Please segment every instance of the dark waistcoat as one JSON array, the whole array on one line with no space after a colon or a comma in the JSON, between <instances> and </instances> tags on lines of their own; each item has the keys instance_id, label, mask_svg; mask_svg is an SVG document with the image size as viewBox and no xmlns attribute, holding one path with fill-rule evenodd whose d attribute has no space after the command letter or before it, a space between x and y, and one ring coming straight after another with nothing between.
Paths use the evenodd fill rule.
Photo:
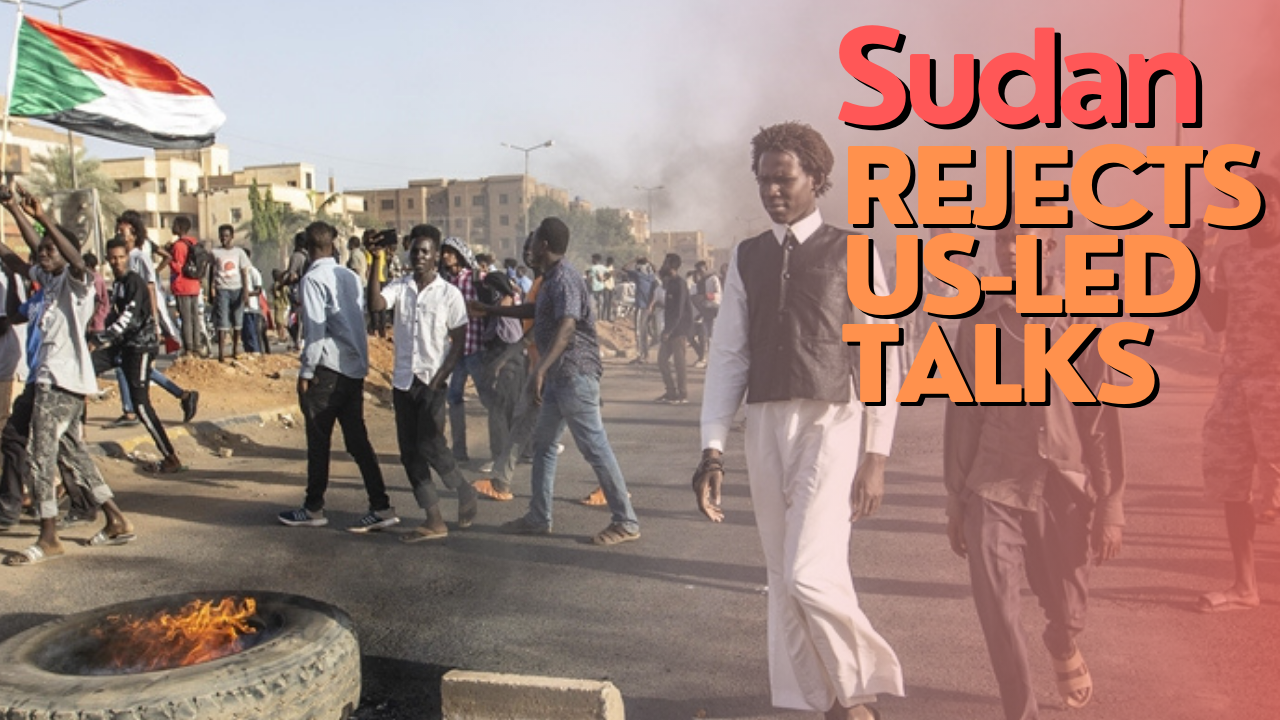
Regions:
<instances>
[{"instance_id":1,"label":"dark waistcoat","mask_svg":"<svg viewBox=\"0 0 1280 720\"><path fill-rule=\"evenodd\" d=\"M737 250L737 268L744 283L747 298L750 359L747 403L807 399L840 404L851 402L851 379L856 381L858 357L857 349L843 342L842 328L845 323L859 322L847 291L847 232L825 224L803 243L788 248L779 243L771 230L741 243Z\"/></svg>"}]
</instances>

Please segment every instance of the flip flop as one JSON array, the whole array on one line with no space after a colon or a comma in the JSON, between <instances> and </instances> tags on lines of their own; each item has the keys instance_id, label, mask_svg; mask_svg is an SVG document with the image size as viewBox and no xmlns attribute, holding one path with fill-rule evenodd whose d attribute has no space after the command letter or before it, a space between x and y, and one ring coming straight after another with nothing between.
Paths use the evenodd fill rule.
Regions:
<instances>
[{"instance_id":1,"label":"flip flop","mask_svg":"<svg viewBox=\"0 0 1280 720\"><path fill-rule=\"evenodd\" d=\"M95 547L114 546L124 545L131 542L137 538L136 534L131 532L127 533L119 533L115 535L107 535L105 530L101 530L85 542L87 546Z\"/></svg>"},{"instance_id":2,"label":"flip flop","mask_svg":"<svg viewBox=\"0 0 1280 720\"><path fill-rule=\"evenodd\" d=\"M62 553L51 555L47 554L39 545L34 544L21 551L6 558L3 565L14 567L20 567L38 564L46 561L63 557Z\"/></svg>"},{"instance_id":3,"label":"flip flop","mask_svg":"<svg viewBox=\"0 0 1280 720\"><path fill-rule=\"evenodd\" d=\"M607 506L607 500L603 492L602 488L598 487L587 496L579 501L580 504L591 507ZM630 492L628 492L628 499L632 497Z\"/></svg>"},{"instance_id":4,"label":"flip flop","mask_svg":"<svg viewBox=\"0 0 1280 720\"><path fill-rule=\"evenodd\" d=\"M1071 657L1064 660L1051 656L1058 693L1068 708L1079 709L1088 704L1092 698L1092 683L1091 676L1078 647L1076 647ZM1086 691L1083 700L1075 698L1073 694L1081 690Z\"/></svg>"},{"instance_id":5,"label":"flip flop","mask_svg":"<svg viewBox=\"0 0 1280 720\"><path fill-rule=\"evenodd\" d=\"M1197 602L1196 608L1199 612L1208 614L1231 611L1256 609L1261 604L1259 598L1244 598L1237 596L1230 596L1223 592L1212 592L1201 596Z\"/></svg>"},{"instance_id":6,"label":"flip flop","mask_svg":"<svg viewBox=\"0 0 1280 720\"><path fill-rule=\"evenodd\" d=\"M448 538L448 533L447 529L439 531L429 531L423 532L423 528L420 527L410 532L400 536L400 541L405 544L415 544L423 542L442 540Z\"/></svg>"},{"instance_id":7,"label":"flip flop","mask_svg":"<svg viewBox=\"0 0 1280 720\"><path fill-rule=\"evenodd\" d=\"M496 488L491 480L487 479L483 479L475 482L473 486L479 495L491 500L503 502L512 500L514 496L510 491L501 491Z\"/></svg>"}]
</instances>

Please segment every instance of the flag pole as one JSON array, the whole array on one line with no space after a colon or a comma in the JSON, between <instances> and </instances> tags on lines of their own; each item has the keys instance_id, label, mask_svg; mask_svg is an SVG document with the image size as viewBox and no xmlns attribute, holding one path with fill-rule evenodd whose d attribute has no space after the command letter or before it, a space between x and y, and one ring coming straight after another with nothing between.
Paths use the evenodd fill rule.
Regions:
<instances>
[{"instance_id":1,"label":"flag pole","mask_svg":"<svg viewBox=\"0 0 1280 720\"><path fill-rule=\"evenodd\" d=\"M0 181L8 182L8 158L7 154L9 137L9 124L11 103L15 82L18 43L23 17L23 5L22 0L17 0L17 6L14 36L11 51L4 105L3 119L0 128ZM6 242L5 224L4 219L0 217L0 245Z\"/></svg>"},{"instance_id":2,"label":"flag pole","mask_svg":"<svg viewBox=\"0 0 1280 720\"><path fill-rule=\"evenodd\" d=\"M17 5L14 36L11 51L6 89L2 127L0 131L0 163L3 163L2 173L7 176L8 172L7 152L9 136L9 128L10 110L15 81L18 44L24 14L22 1L18 0ZM0 234L0 242L4 235Z\"/></svg>"}]
</instances>

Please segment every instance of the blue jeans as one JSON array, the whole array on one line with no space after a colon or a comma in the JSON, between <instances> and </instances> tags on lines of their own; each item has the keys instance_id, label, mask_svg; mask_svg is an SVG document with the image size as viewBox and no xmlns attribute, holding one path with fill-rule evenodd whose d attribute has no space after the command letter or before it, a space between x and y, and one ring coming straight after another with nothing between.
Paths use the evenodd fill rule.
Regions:
<instances>
[{"instance_id":1,"label":"blue jeans","mask_svg":"<svg viewBox=\"0 0 1280 720\"><path fill-rule=\"evenodd\" d=\"M638 532L640 527L629 499L624 478L608 441L600 412L600 387L598 378L578 375L548 379L543 388L543 401L532 436L534 460L532 472L532 495L526 519L536 525L549 527L552 523L551 509L557 460L556 444L567 426L577 447L594 471L612 514L612 521L620 524L629 532Z\"/></svg>"},{"instance_id":2,"label":"blue jeans","mask_svg":"<svg viewBox=\"0 0 1280 720\"><path fill-rule=\"evenodd\" d=\"M469 457L467 441L464 399L464 392L466 381L469 375L475 385L478 393L486 391L480 375L482 368L482 351L461 356L451 375L446 398L449 410L449 419L452 453L456 459L463 460ZM487 405L485 396L481 396L482 404Z\"/></svg>"},{"instance_id":3,"label":"blue jeans","mask_svg":"<svg viewBox=\"0 0 1280 720\"><path fill-rule=\"evenodd\" d=\"M125 414L134 414L135 410L123 369L117 364L115 371L117 382L121 396L122 410ZM149 377L150 382L156 385L170 394L175 398L180 399L184 393L183 389L178 386L159 371L152 366Z\"/></svg>"},{"instance_id":4,"label":"blue jeans","mask_svg":"<svg viewBox=\"0 0 1280 720\"><path fill-rule=\"evenodd\" d=\"M241 337L246 352L255 353L259 353L263 352L259 327L262 322L262 317L260 313L252 312L245 312L243 316L243 323Z\"/></svg>"},{"instance_id":5,"label":"blue jeans","mask_svg":"<svg viewBox=\"0 0 1280 720\"><path fill-rule=\"evenodd\" d=\"M218 289L216 293L215 318L216 329L220 332L229 332L233 330L239 330L243 323L244 308L242 303L243 297L243 289L228 290Z\"/></svg>"}]
</instances>

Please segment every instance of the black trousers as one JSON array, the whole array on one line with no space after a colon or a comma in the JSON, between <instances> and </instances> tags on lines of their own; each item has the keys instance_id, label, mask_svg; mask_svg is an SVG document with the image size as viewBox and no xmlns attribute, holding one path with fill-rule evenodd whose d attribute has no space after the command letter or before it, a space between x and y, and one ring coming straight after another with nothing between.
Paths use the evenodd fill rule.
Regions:
<instances>
[{"instance_id":1,"label":"black trousers","mask_svg":"<svg viewBox=\"0 0 1280 720\"><path fill-rule=\"evenodd\" d=\"M403 391L396 388L393 392L393 404L401 459L419 508L430 509L438 504L439 498L431 478L431 469L439 474L445 487L456 490L465 483L444 436L447 387L434 390L415 377L409 390Z\"/></svg>"},{"instance_id":2,"label":"black trousers","mask_svg":"<svg viewBox=\"0 0 1280 720\"><path fill-rule=\"evenodd\" d=\"M347 452L352 456L360 471L368 497L370 511L377 512L390 510L390 502L375 452L371 445L363 416L363 379L350 378L328 368L318 367L307 391L300 398L300 406L304 417L307 442L308 474L304 506L309 512L323 511L325 493L328 488L332 432L335 422L341 427Z\"/></svg>"},{"instance_id":3,"label":"black trousers","mask_svg":"<svg viewBox=\"0 0 1280 720\"><path fill-rule=\"evenodd\" d=\"M1006 720L1034 720L1038 714L1025 634L1020 620L1022 579L1024 574L1044 613L1047 622L1043 639L1060 653L1084 630L1088 596L1090 508L1076 497L1067 480L1052 472L1046 481L1043 496L1036 511L1016 510L967 492L964 525L975 602L1001 696Z\"/></svg>"},{"instance_id":4,"label":"black trousers","mask_svg":"<svg viewBox=\"0 0 1280 720\"><path fill-rule=\"evenodd\" d=\"M101 349L91 354L96 375L105 372L118 365L123 371L129 394L138 418L147 430L161 455L166 458L176 454L172 444L149 398L150 376L154 356L149 350L127 347L118 350L112 349Z\"/></svg>"},{"instance_id":5,"label":"black trousers","mask_svg":"<svg viewBox=\"0 0 1280 720\"><path fill-rule=\"evenodd\" d=\"M686 351L689 339L684 335L671 335L660 346L658 357L659 368L666 388L666 395L671 398L687 399L687 392L686 379L687 374L686 363ZM674 359L674 377L672 371L672 363Z\"/></svg>"}]
</instances>

